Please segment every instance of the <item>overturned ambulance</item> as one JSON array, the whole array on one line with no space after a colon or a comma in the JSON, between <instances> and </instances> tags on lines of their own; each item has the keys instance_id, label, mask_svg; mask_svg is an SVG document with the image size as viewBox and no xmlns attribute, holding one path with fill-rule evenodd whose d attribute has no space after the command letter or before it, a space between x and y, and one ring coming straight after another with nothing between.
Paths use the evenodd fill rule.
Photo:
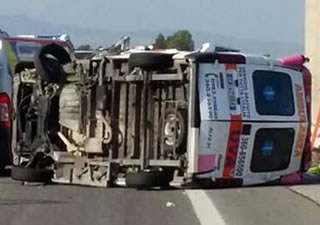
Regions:
<instances>
[{"instance_id":1,"label":"overturned ambulance","mask_svg":"<svg viewBox=\"0 0 320 225\"><path fill-rule=\"evenodd\" d=\"M303 65L306 60L302 55L280 60L273 60L268 57L246 55L235 50L224 48L210 52L153 51L129 50L115 55L101 54L89 60L72 61L68 53L62 47L52 44L43 47L36 56L34 62L35 68L22 71L15 76L13 97L15 116L13 123L12 147L15 160L12 170L12 178L16 180L41 182L51 181L55 182L105 187L123 184L130 187L146 188L167 186L171 183L187 184L197 182L215 186L232 186L251 185L272 182L280 182L293 174L298 176L310 165L310 121L311 75Z\"/></svg>"}]
</instances>

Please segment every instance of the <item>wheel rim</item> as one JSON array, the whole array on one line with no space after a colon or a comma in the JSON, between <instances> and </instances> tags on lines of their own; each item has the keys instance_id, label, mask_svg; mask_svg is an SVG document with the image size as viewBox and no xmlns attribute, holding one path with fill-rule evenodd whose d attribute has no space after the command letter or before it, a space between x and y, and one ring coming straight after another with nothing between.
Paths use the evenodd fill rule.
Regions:
<instances>
[{"instance_id":1,"label":"wheel rim","mask_svg":"<svg viewBox=\"0 0 320 225\"><path fill-rule=\"evenodd\" d=\"M174 113L167 115L164 126L164 134L165 138L164 141L166 145L171 146L177 145L179 140L182 133L181 128L181 121Z\"/></svg>"}]
</instances>

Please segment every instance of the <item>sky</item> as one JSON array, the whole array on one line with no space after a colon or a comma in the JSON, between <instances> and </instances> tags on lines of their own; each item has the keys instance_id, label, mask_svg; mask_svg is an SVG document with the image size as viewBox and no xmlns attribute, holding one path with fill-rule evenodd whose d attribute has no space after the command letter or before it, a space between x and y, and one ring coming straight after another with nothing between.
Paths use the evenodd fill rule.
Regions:
<instances>
[{"instance_id":1,"label":"sky","mask_svg":"<svg viewBox=\"0 0 320 225\"><path fill-rule=\"evenodd\" d=\"M159 33L170 35L178 29L188 29L192 33L196 48L206 42L216 45L237 48L247 53L260 54L269 54L275 57L279 57L304 52L304 16L305 12L304 5L305 0L0 0L0 28L8 31L10 35L25 34L55 34L66 33L70 35L75 46L88 43L95 48L99 46L109 46L125 34L131 36L131 46L151 44Z\"/></svg>"},{"instance_id":2,"label":"sky","mask_svg":"<svg viewBox=\"0 0 320 225\"><path fill-rule=\"evenodd\" d=\"M0 0L1 15L18 15L27 16L33 19L40 20L56 24L72 25L72 26L85 28L89 27L117 31L128 31L172 29L185 28L198 31L208 31L228 36L234 36L242 38L248 38L256 40L283 41L293 43L299 43L303 42L304 36L304 0L90 0L18 0Z\"/></svg>"}]
</instances>

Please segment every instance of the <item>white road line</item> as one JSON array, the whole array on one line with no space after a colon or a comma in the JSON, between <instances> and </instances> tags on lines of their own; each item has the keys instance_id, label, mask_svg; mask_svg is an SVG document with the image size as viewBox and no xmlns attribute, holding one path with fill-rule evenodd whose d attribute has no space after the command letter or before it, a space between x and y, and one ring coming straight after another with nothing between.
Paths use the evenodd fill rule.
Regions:
<instances>
[{"instance_id":1,"label":"white road line","mask_svg":"<svg viewBox=\"0 0 320 225\"><path fill-rule=\"evenodd\" d=\"M210 199L209 197L204 190L186 190L187 195L189 198L193 206L194 211L198 218L201 224L202 225L225 225L225 223L222 217L213 203Z\"/></svg>"}]
</instances>

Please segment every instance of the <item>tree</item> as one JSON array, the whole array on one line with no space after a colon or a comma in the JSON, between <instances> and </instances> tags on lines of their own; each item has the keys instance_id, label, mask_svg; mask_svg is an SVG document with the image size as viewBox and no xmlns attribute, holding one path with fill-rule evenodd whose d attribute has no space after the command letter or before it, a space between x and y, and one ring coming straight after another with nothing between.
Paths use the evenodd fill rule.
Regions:
<instances>
[{"instance_id":1,"label":"tree","mask_svg":"<svg viewBox=\"0 0 320 225\"><path fill-rule=\"evenodd\" d=\"M154 47L158 49L165 49L166 47L166 39L165 37L161 32L155 40L155 42Z\"/></svg>"},{"instance_id":2,"label":"tree","mask_svg":"<svg viewBox=\"0 0 320 225\"><path fill-rule=\"evenodd\" d=\"M187 30L179 30L172 35L167 37L166 44L167 48L176 48L179 50L191 51L194 50L194 41L193 41L191 33Z\"/></svg>"},{"instance_id":3,"label":"tree","mask_svg":"<svg viewBox=\"0 0 320 225\"><path fill-rule=\"evenodd\" d=\"M77 50L91 50L92 49L90 45L88 44L84 44L79 46L78 46Z\"/></svg>"},{"instance_id":4,"label":"tree","mask_svg":"<svg viewBox=\"0 0 320 225\"><path fill-rule=\"evenodd\" d=\"M187 30L178 30L178 31L173 34L174 35L169 36L166 38L160 33L156 39L155 40L155 44L154 44L156 48L162 48L160 49L167 48L175 48L179 50L191 51L194 50L194 41L193 41L191 33Z\"/></svg>"}]
</instances>

